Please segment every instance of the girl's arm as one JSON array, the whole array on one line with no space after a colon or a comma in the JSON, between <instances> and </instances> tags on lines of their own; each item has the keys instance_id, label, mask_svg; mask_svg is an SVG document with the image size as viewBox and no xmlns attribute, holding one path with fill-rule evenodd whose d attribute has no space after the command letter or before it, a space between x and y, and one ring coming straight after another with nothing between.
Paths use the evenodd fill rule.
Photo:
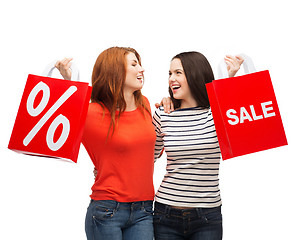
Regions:
<instances>
[{"instance_id":1,"label":"girl's arm","mask_svg":"<svg viewBox=\"0 0 300 240\"><path fill-rule=\"evenodd\" d=\"M163 135L161 131L161 122L160 109L156 109L155 113L154 111L153 119L152 119L154 127L155 127L156 137L155 147L154 160L155 161L161 156L164 149L164 146Z\"/></svg>"}]
</instances>

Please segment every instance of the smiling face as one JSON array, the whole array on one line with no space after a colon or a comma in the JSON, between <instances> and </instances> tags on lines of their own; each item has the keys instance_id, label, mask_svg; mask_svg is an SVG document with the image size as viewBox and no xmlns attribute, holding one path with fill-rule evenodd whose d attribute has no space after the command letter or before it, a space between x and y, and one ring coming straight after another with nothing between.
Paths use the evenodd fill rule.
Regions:
<instances>
[{"instance_id":1,"label":"smiling face","mask_svg":"<svg viewBox=\"0 0 300 240\"><path fill-rule=\"evenodd\" d=\"M173 94L173 97L178 100L181 100L181 108L190 107L194 107L198 106L192 95L187 81L183 67L180 59L176 58L174 58L171 62L170 66L169 75L169 86Z\"/></svg>"},{"instance_id":2,"label":"smiling face","mask_svg":"<svg viewBox=\"0 0 300 240\"><path fill-rule=\"evenodd\" d=\"M126 77L124 85L124 91L127 91L134 92L138 90L142 89L144 81L144 74L143 76L144 70L140 64L135 54L131 52L126 55Z\"/></svg>"}]
</instances>

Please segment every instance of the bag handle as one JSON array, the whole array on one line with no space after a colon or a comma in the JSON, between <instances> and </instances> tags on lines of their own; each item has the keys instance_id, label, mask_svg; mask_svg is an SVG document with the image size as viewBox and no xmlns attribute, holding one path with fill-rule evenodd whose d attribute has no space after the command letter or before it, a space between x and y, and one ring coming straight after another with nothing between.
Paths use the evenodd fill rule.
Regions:
<instances>
[{"instance_id":1,"label":"bag handle","mask_svg":"<svg viewBox=\"0 0 300 240\"><path fill-rule=\"evenodd\" d=\"M245 74L253 73L257 71L256 70L253 62L251 58L245 54L239 54L244 60L244 62L242 64L244 68ZM229 77L228 74L227 65L225 61L226 60L221 60L218 66L218 75L219 79L227 78Z\"/></svg>"},{"instance_id":2,"label":"bag handle","mask_svg":"<svg viewBox=\"0 0 300 240\"><path fill-rule=\"evenodd\" d=\"M55 65L57 61L53 61L55 62L52 62L46 66L42 74L42 76L51 77L52 75L53 70L55 69ZM71 79L73 81L78 81L80 80L79 75L79 70L75 63L73 62L72 61L70 68L72 70L72 74Z\"/></svg>"}]
</instances>

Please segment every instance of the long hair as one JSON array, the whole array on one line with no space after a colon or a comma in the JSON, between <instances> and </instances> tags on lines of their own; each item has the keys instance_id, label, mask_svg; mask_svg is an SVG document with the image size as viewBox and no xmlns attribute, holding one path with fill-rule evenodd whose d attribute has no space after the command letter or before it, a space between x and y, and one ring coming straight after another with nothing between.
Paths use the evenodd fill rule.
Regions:
<instances>
[{"instance_id":1,"label":"long hair","mask_svg":"<svg viewBox=\"0 0 300 240\"><path fill-rule=\"evenodd\" d=\"M127 63L126 59L126 55L130 53L130 52L134 53L137 58L140 65L141 65L141 60L140 56L135 49L131 48L116 47L112 47L102 52L98 57L96 61L93 69L92 78L92 88L91 101L98 103L104 108L104 106L109 110L111 117L111 122L108 131L108 136L111 129L112 129L112 136L116 126L116 117L118 120L121 114L126 108L126 104L123 93L124 85L126 77L126 67ZM136 90L134 94L136 106L142 110L146 109L150 114L150 111L147 107L141 92L140 90ZM116 112L119 111L118 116L116 116Z\"/></svg>"},{"instance_id":2,"label":"long hair","mask_svg":"<svg viewBox=\"0 0 300 240\"><path fill-rule=\"evenodd\" d=\"M193 51L191 52L185 52L178 54L172 58L172 60L176 58L180 59L187 81L190 90L193 97L196 101L198 106L205 108L208 108L210 105L206 88L205 84L214 81L214 75L211 67L208 61L204 55L198 52ZM169 91L171 99L174 105L174 108L180 108L181 104L181 99L174 99L172 91L169 86Z\"/></svg>"}]
</instances>

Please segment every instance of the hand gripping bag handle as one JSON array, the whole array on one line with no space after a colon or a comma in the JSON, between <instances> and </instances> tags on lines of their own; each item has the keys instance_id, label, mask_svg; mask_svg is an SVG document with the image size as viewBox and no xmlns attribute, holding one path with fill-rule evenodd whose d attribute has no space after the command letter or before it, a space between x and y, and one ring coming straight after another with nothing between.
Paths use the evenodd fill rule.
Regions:
<instances>
[{"instance_id":1,"label":"hand gripping bag handle","mask_svg":"<svg viewBox=\"0 0 300 240\"><path fill-rule=\"evenodd\" d=\"M42 74L42 76L51 77L52 75L53 70L55 69L55 65L57 61L53 61L55 62L52 62L46 66ZM71 80L74 81L78 81L80 80L79 76L79 72L78 68L74 62L73 61L70 67L71 71L72 69L72 73Z\"/></svg>"},{"instance_id":2,"label":"hand gripping bag handle","mask_svg":"<svg viewBox=\"0 0 300 240\"><path fill-rule=\"evenodd\" d=\"M244 68L245 74L253 73L257 71L256 70L255 67L251 58L245 54L239 54L244 60L244 62L242 64ZM228 78L229 76L228 77L227 65L224 59L220 61L218 68L218 77L219 79Z\"/></svg>"}]
</instances>

